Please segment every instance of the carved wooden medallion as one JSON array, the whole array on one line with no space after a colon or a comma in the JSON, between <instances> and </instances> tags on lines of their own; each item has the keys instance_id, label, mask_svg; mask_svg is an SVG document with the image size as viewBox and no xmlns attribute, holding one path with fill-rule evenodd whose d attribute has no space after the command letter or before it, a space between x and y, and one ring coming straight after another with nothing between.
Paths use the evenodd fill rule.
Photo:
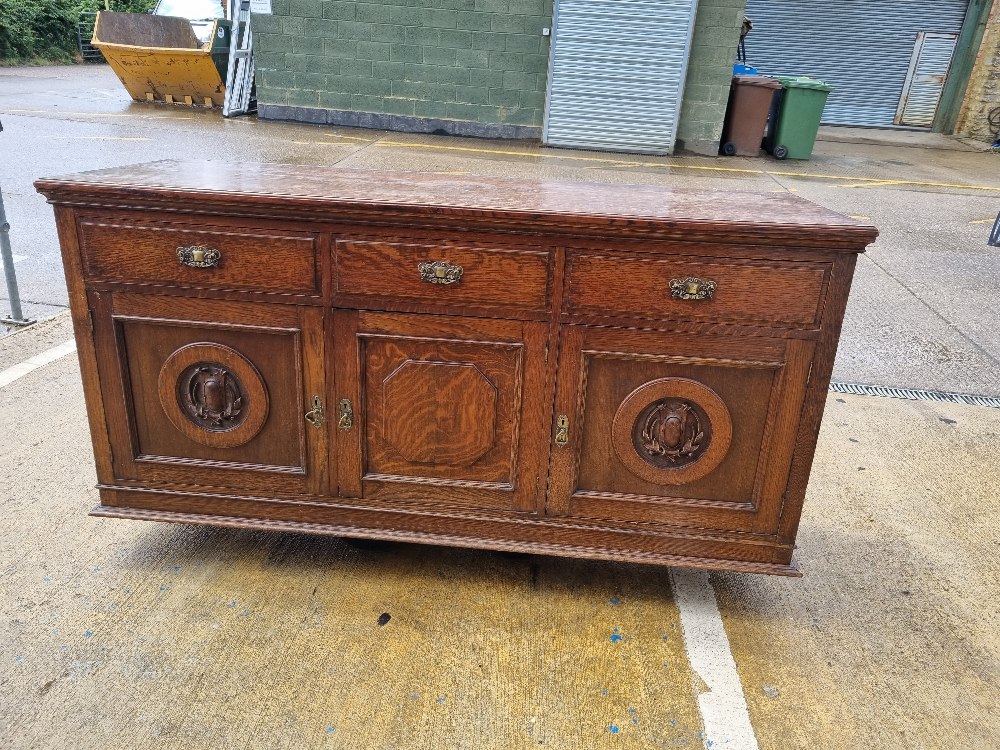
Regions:
<instances>
[{"instance_id":1,"label":"carved wooden medallion","mask_svg":"<svg viewBox=\"0 0 1000 750\"><path fill-rule=\"evenodd\" d=\"M201 362L187 368L178 379L178 401L190 420L203 429L215 431L224 431L234 429L245 419L247 412L243 407L246 398L244 389L238 377L234 373L218 363Z\"/></svg>"},{"instance_id":2,"label":"carved wooden medallion","mask_svg":"<svg viewBox=\"0 0 1000 750\"><path fill-rule=\"evenodd\" d=\"M260 432L266 420L269 408L266 388L260 374L251 362L230 347L209 343L194 343L182 347L169 356L161 368L158 380L158 389L161 406L171 423L188 438L202 445L223 448L235 447L247 443Z\"/></svg>"},{"instance_id":3,"label":"carved wooden medallion","mask_svg":"<svg viewBox=\"0 0 1000 750\"><path fill-rule=\"evenodd\" d=\"M633 444L642 457L654 465L670 468L683 466L698 460L711 440L711 421L700 407L691 401L676 399L661 399L649 405L635 422Z\"/></svg>"},{"instance_id":4,"label":"carved wooden medallion","mask_svg":"<svg viewBox=\"0 0 1000 750\"><path fill-rule=\"evenodd\" d=\"M706 475L719 465L728 451L732 435L732 424L728 409L715 391L698 382L682 378L664 378L641 385L624 400L616 413L613 423L613 444L618 457L632 473L647 481L662 484L680 484L693 481Z\"/></svg>"}]
</instances>

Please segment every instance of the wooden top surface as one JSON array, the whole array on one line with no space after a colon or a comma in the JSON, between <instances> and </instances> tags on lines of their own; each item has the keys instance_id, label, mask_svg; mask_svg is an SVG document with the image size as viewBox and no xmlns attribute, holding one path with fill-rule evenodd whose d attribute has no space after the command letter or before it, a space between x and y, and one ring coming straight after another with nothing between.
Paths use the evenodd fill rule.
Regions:
<instances>
[{"instance_id":1,"label":"wooden top surface","mask_svg":"<svg viewBox=\"0 0 1000 750\"><path fill-rule=\"evenodd\" d=\"M565 229L610 229L641 234L676 234L676 230L722 230L731 238L741 232L758 239L815 240L824 239L860 251L878 235L874 226L848 218L787 193L756 193L721 191L700 191L663 185L632 185L395 172L374 172L333 167L198 161L161 161L38 180L34 186L56 203L77 203L84 195L93 200L105 195L109 198L184 199L192 209L209 206L258 207L279 205L316 211L326 208L369 214L375 210L388 216L447 214L465 216L474 224L539 224Z\"/></svg>"}]
</instances>

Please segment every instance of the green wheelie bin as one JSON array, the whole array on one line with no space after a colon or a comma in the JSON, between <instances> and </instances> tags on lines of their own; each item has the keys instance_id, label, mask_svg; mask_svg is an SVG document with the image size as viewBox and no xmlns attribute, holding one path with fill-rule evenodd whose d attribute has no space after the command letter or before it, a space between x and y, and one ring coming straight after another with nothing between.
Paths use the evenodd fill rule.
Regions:
<instances>
[{"instance_id":1,"label":"green wheelie bin","mask_svg":"<svg viewBox=\"0 0 1000 750\"><path fill-rule=\"evenodd\" d=\"M772 119L766 143L768 149L776 159L810 159L828 94L834 87L820 80L803 76L794 77L772 76L782 84L781 103Z\"/></svg>"}]
</instances>

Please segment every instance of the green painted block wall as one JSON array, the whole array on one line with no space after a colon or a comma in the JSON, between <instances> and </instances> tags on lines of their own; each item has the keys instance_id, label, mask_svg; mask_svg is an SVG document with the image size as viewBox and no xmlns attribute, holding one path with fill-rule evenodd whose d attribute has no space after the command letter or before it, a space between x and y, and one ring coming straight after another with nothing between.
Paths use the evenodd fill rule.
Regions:
<instances>
[{"instance_id":1,"label":"green painted block wall","mask_svg":"<svg viewBox=\"0 0 1000 750\"><path fill-rule=\"evenodd\" d=\"M550 38L541 32L552 24L552 0L394 0L390 3L349 0L272 0L273 16L254 16L258 97L259 103L540 128L543 119ZM678 147L700 153L717 154L745 0L700 0L693 38L678 134Z\"/></svg>"},{"instance_id":2,"label":"green painted block wall","mask_svg":"<svg viewBox=\"0 0 1000 750\"><path fill-rule=\"evenodd\" d=\"M552 25L552 0L394 0L390 3L349 0L272 0L273 16L254 16L258 99L260 103L497 124L540 127L542 123L549 45L541 30Z\"/></svg>"},{"instance_id":3,"label":"green painted block wall","mask_svg":"<svg viewBox=\"0 0 1000 750\"><path fill-rule=\"evenodd\" d=\"M745 8L745 0L699 0L698 11L693 36L677 137L677 149L717 156L727 106L733 65L736 60L737 49Z\"/></svg>"}]
</instances>

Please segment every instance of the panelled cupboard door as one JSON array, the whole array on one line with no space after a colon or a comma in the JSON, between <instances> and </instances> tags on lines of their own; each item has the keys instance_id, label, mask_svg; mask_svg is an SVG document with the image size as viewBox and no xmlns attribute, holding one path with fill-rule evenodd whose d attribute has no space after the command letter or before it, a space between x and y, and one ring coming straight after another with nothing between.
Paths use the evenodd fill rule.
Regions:
<instances>
[{"instance_id":1,"label":"panelled cupboard door","mask_svg":"<svg viewBox=\"0 0 1000 750\"><path fill-rule=\"evenodd\" d=\"M92 292L91 297L101 383L111 435L114 471L117 478L151 483L231 488L267 494L317 495L327 492L327 429L312 399L324 397L322 308L130 294Z\"/></svg>"},{"instance_id":2,"label":"panelled cupboard door","mask_svg":"<svg viewBox=\"0 0 1000 750\"><path fill-rule=\"evenodd\" d=\"M546 512L550 514L710 529L724 529L763 533L775 532L795 441L814 342L797 339L757 338L566 326L561 333L551 480Z\"/></svg>"},{"instance_id":3,"label":"panelled cupboard door","mask_svg":"<svg viewBox=\"0 0 1000 750\"><path fill-rule=\"evenodd\" d=\"M340 496L384 501L528 511L540 510L545 490L548 414L545 405L547 324L520 321L347 311L335 311L333 329L336 405L336 452Z\"/></svg>"}]
</instances>

